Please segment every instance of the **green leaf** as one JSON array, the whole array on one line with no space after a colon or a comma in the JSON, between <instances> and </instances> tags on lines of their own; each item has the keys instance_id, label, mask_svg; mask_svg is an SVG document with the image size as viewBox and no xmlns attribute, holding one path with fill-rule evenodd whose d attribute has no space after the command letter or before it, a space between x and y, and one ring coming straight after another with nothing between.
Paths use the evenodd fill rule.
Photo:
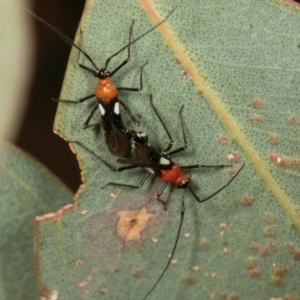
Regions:
<instances>
[{"instance_id":1,"label":"green leaf","mask_svg":"<svg viewBox=\"0 0 300 300\"><path fill-rule=\"evenodd\" d=\"M37 290L34 261L33 246L33 223L36 216L51 212L68 203L72 203L72 195L70 191L56 179L43 167L26 154L12 146L8 145L1 149L0 164L0 199L1 204L0 217L0 250L1 254L0 259L0 299L39 299Z\"/></svg>"},{"instance_id":2,"label":"green leaf","mask_svg":"<svg viewBox=\"0 0 300 300\"><path fill-rule=\"evenodd\" d=\"M185 196L185 218L174 260L149 299L262 299L299 297L300 255L299 183L299 111L300 20L299 9L282 1L223 1L181 1L165 24L132 46L130 62L114 76L114 82L121 87L138 87L139 68L147 59L144 76L144 90L139 94L121 92L120 97L135 115L141 115L141 129L149 134L151 145L162 149L168 144L168 139L149 104L149 93L153 94L154 102L178 146L183 145L177 114L184 103L184 121L187 132L188 149L175 157L179 165L200 164L212 165L227 163L229 157L233 162L233 169L192 170L192 187L200 198L208 196L225 184L233 173L245 162L245 168L229 187L209 201L199 205L187 189ZM154 177L138 190L113 187L101 188L106 182L113 181L136 184L144 174L144 170L133 170L121 173L113 173L83 149L74 146L83 171L84 185L77 196L77 207L62 216L40 222L37 231L38 245L41 289L53 291L62 299L98 299L105 296L109 299L142 299L158 279L172 251L179 225L182 191L171 188L162 195L170 202L166 212L155 197L162 183ZM157 23L176 5L171 1L158 1L155 5L147 2L123 1L88 1L76 40L101 67L109 56L126 44L131 20L135 19L134 38L153 26L151 18ZM111 163L117 165L115 158L110 155L105 144L102 131L82 130L82 125L95 105L94 99L78 105L64 103L59 106L55 127L57 132L67 139L80 141ZM78 53L73 49L61 98L76 100L92 93L96 86L96 79L77 65ZM110 62L110 71L126 58L126 51ZM127 126L134 126L129 118L123 113ZM90 65L81 54L79 62ZM189 74L188 79L180 75L182 70ZM99 114L92 120L99 123Z\"/></svg>"}]
</instances>

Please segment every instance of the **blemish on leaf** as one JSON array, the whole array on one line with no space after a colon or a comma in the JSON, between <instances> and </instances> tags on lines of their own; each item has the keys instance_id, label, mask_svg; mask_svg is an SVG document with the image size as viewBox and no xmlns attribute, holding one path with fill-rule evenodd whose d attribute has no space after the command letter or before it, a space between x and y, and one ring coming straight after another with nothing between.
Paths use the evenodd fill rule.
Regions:
<instances>
[{"instance_id":1,"label":"blemish on leaf","mask_svg":"<svg viewBox=\"0 0 300 300\"><path fill-rule=\"evenodd\" d=\"M251 119L252 123L257 124L261 123L263 121L263 117L259 115L255 115L251 117Z\"/></svg>"},{"instance_id":2,"label":"blemish on leaf","mask_svg":"<svg viewBox=\"0 0 300 300\"><path fill-rule=\"evenodd\" d=\"M289 244L287 245L287 249L293 256L294 260L298 261L299 259L300 261L300 249L293 244Z\"/></svg>"},{"instance_id":3,"label":"blemish on leaf","mask_svg":"<svg viewBox=\"0 0 300 300\"><path fill-rule=\"evenodd\" d=\"M83 210L81 211L80 212L81 215L86 215L88 212L88 210Z\"/></svg>"},{"instance_id":4,"label":"blemish on leaf","mask_svg":"<svg viewBox=\"0 0 300 300\"><path fill-rule=\"evenodd\" d=\"M223 245L223 250L224 252L228 252L228 247L224 246Z\"/></svg>"},{"instance_id":5,"label":"blemish on leaf","mask_svg":"<svg viewBox=\"0 0 300 300\"><path fill-rule=\"evenodd\" d=\"M176 258L172 259L171 262L172 264L176 264L178 261L178 259Z\"/></svg>"},{"instance_id":6,"label":"blemish on leaf","mask_svg":"<svg viewBox=\"0 0 300 300\"><path fill-rule=\"evenodd\" d=\"M158 239L154 237L151 237L151 239L153 243L157 243L158 241Z\"/></svg>"},{"instance_id":7,"label":"blemish on leaf","mask_svg":"<svg viewBox=\"0 0 300 300\"><path fill-rule=\"evenodd\" d=\"M274 241L270 241L269 244L269 249L271 250L275 250L277 245L276 246L276 242Z\"/></svg>"},{"instance_id":8,"label":"blemish on leaf","mask_svg":"<svg viewBox=\"0 0 300 300\"><path fill-rule=\"evenodd\" d=\"M134 277L137 278L141 278L144 272L144 270L142 269L137 269L134 273Z\"/></svg>"},{"instance_id":9,"label":"blemish on leaf","mask_svg":"<svg viewBox=\"0 0 300 300\"><path fill-rule=\"evenodd\" d=\"M278 276L272 275L271 277L271 281L274 285L279 286L283 286L284 284L285 283L283 278Z\"/></svg>"},{"instance_id":10,"label":"blemish on leaf","mask_svg":"<svg viewBox=\"0 0 300 300\"><path fill-rule=\"evenodd\" d=\"M251 195L247 194L246 194L242 197L241 204L243 204L245 206L251 206L253 203L254 199Z\"/></svg>"},{"instance_id":11,"label":"blemish on leaf","mask_svg":"<svg viewBox=\"0 0 300 300\"><path fill-rule=\"evenodd\" d=\"M93 267L90 273L91 274L89 274L82 280L77 282L76 285L77 287L82 288L89 284L89 282L93 279L93 275L98 272L100 268L98 267Z\"/></svg>"},{"instance_id":12,"label":"blemish on leaf","mask_svg":"<svg viewBox=\"0 0 300 300\"><path fill-rule=\"evenodd\" d=\"M222 293L222 299L227 300L239 300L239 296L235 293L234 292L231 292L227 293Z\"/></svg>"},{"instance_id":13,"label":"blemish on leaf","mask_svg":"<svg viewBox=\"0 0 300 300\"><path fill-rule=\"evenodd\" d=\"M44 300L56 300L60 299L58 297L58 291L56 290L49 290L43 289L40 293L41 298L39 299Z\"/></svg>"},{"instance_id":14,"label":"blemish on leaf","mask_svg":"<svg viewBox=\"0 0 300 300\"><path fill-rule=\"evenodd\" d=\"M199 271L200 270L200 266L198 265L196 265L191 268L195 271Z\"/></svg>"},{"instance_id":15,"label":"blemish on leaf","mask_svg":"<svg viewBox=\"0 0 300 300\"><path fill-rule=\"evenodd\" d=\"M277 153L270 153L269 156L272 161L278 163L279 165L282 161L282 155Z\"/></svg>"},{"instance_id":16,"label":"blemish on leaf","mask_svg":"<svg viewBox=\"0 0 300 300\"><path fill-rule=\"evenodd\" d=\"M116 194L112 192L111 191L110 195L112 198L116 198L117 196L117 194Z\"/></svg>"},{"instance_id":17,"label":"blemish on leaf","mask_svg":"<svg viewBox=\"0 0 300 300\"><path fill-rule=\"evenodd\" d=\"M81 290L81 295L84 296L88 296L90 293L90 291L85 289Z\"/></svg>"},{"instance_id":18,"label":"blemish on leaf","mask_svg":"<svg viewBox=\"0 0 300 300\"><path fill-rule=\"evenodd\" d=\"M217 273L215 272L207 272L203 275L205 275L205 277L209 277L213 278L217 276Z\"/></svg>"},{"instance_id":19,"label":"blemish on leaf","mask_svg":"<svg viewBox=\"0 0 300 300\"><path fill-rule=\"evenodd\" d=\"M224 136L220 136L222 137L219 137L219 143L222 145L227 145L228 143L228 137Z\"/></svg>"},{"instance_id":20,"label":"blemish on leaf","mask_svg":"<svg viewBox=\"0 0 300 300\"><path fill-rule=\"evenodd\" d=\"M199 249L202 250L208 250L210 246L210 243L205 239L201 239L198 245Z\"/></svg>"},{"instance_id":21,"label":"blemish on leaf","mask_svg":"<svg viewBox=\"0 0 300 300\"><path fill-rule=\"evenodd\" d=\"M219 228L227 228L225 229L229 228L228 224L225 222L223 222L219 224Z\"/></svg>"},{"instance_id":22,"label":"blemish on leaf","mask_svg":"<svg viewBox=\"0 0 300 300\"><path fill-rule=\"evenodd\" d=\"M238 171L239 170L236 170L232 168L231 168L229 172L229 175L232 177L234 177Z\"/></svg>"},{"instance_id":23,"label":"blemish on leaf","mask_svg":"<svg viewBox=\"0 0 300 300\"><path fill-rule=\"evenodd\" d=\"M296 117L294 116L292 116L288 118L288 122L292 125L297 125L298 121Z\"/></svg>"},{"instance_id":24,"label":"blemish on leaf","mask_svg":"<svg viewBox=\"0 0 300 300\"><path fill-rule=\"evenodd\" d=\"M187 79L189 76L189 72L188 74L187 70L182 69L180 72L180 77L184 79Z\"/></svg>"},{"instance_id":25,"label":"blemish on leaf","mask_svg":"<svg viewBox=\"0 0 300 300\"><path fill-rule=\"evenodd\" d=\"M184 235L186 238L190 237L191 234L189 232L185 232L187 233L184 233Z\"/></svg>"},{"instance_id":26,"label":"blemish on leaf","mask_svg":"<svg viewBox=\"0 0 300 300\"><path fill-rule=\"evenodd\" d=\"M279 267L274 270L275 275L282 277L286 275L287 275L288 271L286 268Z\"/></svg>"},{"instance_id":27,"label":"blemish on leaf","mask_svg":"<svg viewBox=\"0 0 300 300\"><path fill-rule=\"evenodd\" d=\"M255 98L252 103L252 105L255 109L262 108L264 106L264 102L263 100L259 98Z\"/></svg>"},{"instance_id":28,"label":"blemish on leaf","mask_svg":"<svg viewBox=\"0 0 300 300\"><path fill-rule=\"evenodd\" d=\"M266 257L270 255L270 252L268 248L266 247L261 247L259 253L261 257Z\"/></svg>"},{"instance_id":29,"label":"blemish on leaf","mask_svg":"<svg viewBox=\"0 0 300 300\"><path fill-rule=\"evenodd\" d=\"M273 226L268 225L268 226L265 227L264 230L265 235L269 237L274 237L276 234L276 228Z\"/></svg>"},{"instance_id":30,"label":"blemish on leaf","mask_svg":"<svg viewBox=\"0 0 300 300\"><path fill-rule=\"evenodd\" d=\"M285 168L300 168L300 159L290 158L285 158L281 155L276 153L272 153L268 155L272 161L277 163L280 167Z\"/></svg>"},{"instance_id":31,"label":"blemish on leaf","mask_svg":"<svg viewBox=\"0 0 300 300\"><path fill-rule=\"evenodd\" d=\"M117 225L117 235L123 239L127 242L132 241L140 241L142 232L145 228L149 220L154 214L148 213L146 208L145 206L140 209L141 210L131 211L121 211L116 214L120 217L119 218Z\"/></svg>"},{"instance_id":32,"label":"blemish on leaf","mask_svg":"<svg viewBox=\"0 0 300 300\"><path fill-rule=\"evenodd\" d=\"M248 257L246 261L246 264L248 269L252 269L257 266L257 259L254 257Z\"/></svg>"},{"instance_id":33,"label":"blemish on leaf","mask_svg":"<svg viewBox=\"0 0 300 300\"><path fill-rule=\"evenodd\" d=\"M81 259L79 259L75 261L74 264L76 266L80 266L84 264L84 261Z\"/></svg>"},{"instance_id":34,"label":"blemish on leaf","mask_svg":"<svg viewBox=\"0 0 300 300\"><path fill-rule=\"evenodd\" d=\"M232 161L232 162L236 163L240 161L240 156L236 153L229 153L227 156L228 160Z\"/></svg>"},{"instance_id":35,"label":"blemish on leaf","mask_svg":"<svg viewBox=\"0 0 300 300\"><path fill-rule=\"evenodd\" d=\"M197 280L195 276L190 276L186 278L186 283L188 284L192 284L196 283Z\"/></svg>"},{"instance_id":36,"label":"blemish on leaf","mask_svg":"<svg viewBox=\"0 0 300 300\"><path fill-rule=\"evenodd\" d=\"M197 93L198 95L202 95L203 93L203 91L199 89L198 89Z\"/></svg>"},{"instance_id":37,"label":"blemish on leaf","mask_svg":"<svg viewBox=\"0 0 300 300\"><path fill-rule=\"evenodd\" d=\"M56 212L52 213L45 214L41 216L37 216L35 219L35 222L39 222L44 221L50 219L56 220L60 220L64 215L65 214L70 210L74 209L74 204L69 204L64 206L58 210Z\"/></svg>"},{"instance_id":38,"label":"blemish on leaf","mask_svg":"<svg viewBox=\"0 0 300 300\"><path fill-rule=\"evenodd\" d=\"M250 250L254 251L252 252L257 252L258 254L259 250L259 247L261 247L257 244L255 243L251 245L250 246Z\"/></svg>"},{"instance_id":39,"label":"blemish on leaf","mask_svg":"<svg viewBox=\"0 0 300 300\"><path fill-rule=\"evenodd\" d=\"M265 215L265 219L264 219L266 223L271 224L275 222L275 216L270 213L268 213Z\"/></svg>"},{"instance_id":40,"label":"blemish on leaf","mask_svg":"<svg viewBox=\"0 0 300 300\"><path fill-rule=\"evenodd\" d=\"M287 293L286 295L285 293L284 300L299 300L299 298L296 294L292 293Z\"/></svg>"},{"instance_id":41,"label":"blemish on leaf","mask_svg":"<svg viewBox=\"0 0 300 300\"><path fill-rule=\"evenodd\" d=\"M250 277L254 277L252 278L259 277L261 275L261 271L259 267L256 267L249 269L248 273Z\"/></svg>"},{"instance_id":42,"label":"blemish on leaf","mask_svg":"<svg viewBox=\"0 0 300 300\"><path fill-rule=\"evenodd\" d=\"M100 294L105 295L107 294L108 290L107 288L103 288L100 290Z\"/></svg>"},{"instance_id":43,"label":"blemish on leaf","mask_svg":"<svg viewBox=\"0 0 300 300\"><path fill-rule=\"evenodd\" d=\"M268 141L272 144L277 144L279 140L279 139L278 135L274 134L270 134L272 135L269 135Z\"/></svg>"}]
</instances>

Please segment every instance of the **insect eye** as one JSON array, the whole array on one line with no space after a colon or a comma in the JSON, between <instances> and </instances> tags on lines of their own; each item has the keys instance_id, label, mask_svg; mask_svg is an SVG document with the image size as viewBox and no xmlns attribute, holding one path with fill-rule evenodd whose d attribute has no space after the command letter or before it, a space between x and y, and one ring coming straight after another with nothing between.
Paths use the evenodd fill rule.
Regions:
<instances>
[{"instance_id":1,"label":"insect eye","mask_svg":"<svg viewBox=\"0 0 300 300\"><path fill-rule=\"evenodd\" d=\"M184 189L188 187L190 183L190 179L185 179L183 180L179 183L177 187L180 188Z\"/></svg>"}]
</instances>

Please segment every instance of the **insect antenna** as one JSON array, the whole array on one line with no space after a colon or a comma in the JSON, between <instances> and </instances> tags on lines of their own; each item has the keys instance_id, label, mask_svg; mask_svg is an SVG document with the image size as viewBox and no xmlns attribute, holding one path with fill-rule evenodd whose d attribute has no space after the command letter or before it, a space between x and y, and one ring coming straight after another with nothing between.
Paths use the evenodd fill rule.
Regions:
<instances>
[{"instance_id":1,"label":"insect antenna","mask_svg":"<svg viewBox=\"0 0 300 300\"><path fill-rule=\"evenodd\" d=\"M184 200L184 194L185 190L183 190L183 193L181 207L181 213L180 222L176 238L174 246L170 257L163 271L160 276L151 289L146 295L143 299L144 300L148 297L158 284L164 275L168 268L174 256L175 250L176 250L180 235L184 218L185 211Z\"/></svg>"},{"instance_id":2,"label":"insect antenna","mask_svg":"<svg viewBox=\"0 0 300 300\"><path fill-rule=\"evenodd\" d=\"M49 23L32 12L23 7L24 10L26 11L39 21L56 33L61 38L72 46L73 46L81 52L91 63L95 68L98 72L99 69L93 60L86 52L73 42L70 38L65 35L59 30ZM162 21L141 35L137 38L126 45L119 50L108 58L106 60L104 69L106 70L109 63L111 59L126 49L131 45L149 33L154 30L168 19L169 17L177 7L176 5Z\"/></svg>"},{"instance_id":3,"label":"insect antenna","mask_svg":"<svg viewBox=\"0 0 300 300\"><path fill-rule=\"evenodd\" d=\"M61 38L66 42L80 51L91 63L95 68L96 70L100 70L99 69L95 63L89 55L77 45L68 37L65 35L59 30L49 23L32 12L23 7L23 9L33 16L35 18L40 22L46 26L54 32Z\"/></svg>"},{"instance_id":4,"label":"insect antenna","mask_svg":"<svg viewBox=\"0 0 300 300\"><path fill-rule=\"evenodd\" d=\"M177 7L176 5L168 14L163 20L153 27L144 33L134 40L129 43L112 55L107 59L105 65L105 69L107 69L107 67L111 59L127 48L131 45L133 44L142 38L149 33L154 30L168 19L169 17L174 11Z\"/></svg>"}]
</instances>

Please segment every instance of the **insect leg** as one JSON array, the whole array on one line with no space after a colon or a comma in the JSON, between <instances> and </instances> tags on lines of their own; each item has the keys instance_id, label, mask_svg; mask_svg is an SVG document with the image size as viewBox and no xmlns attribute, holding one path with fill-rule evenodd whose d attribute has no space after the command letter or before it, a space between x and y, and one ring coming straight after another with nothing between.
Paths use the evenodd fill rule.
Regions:
<instances>
[{"instance_id":1,"label":"insect leg","mask_svg":"<svg viewBox=\"0 0 300 300\"><path fill-rule=\"evenodd\" d=\"M139 185L132 185L120 183L113 182L109 182L103 186L102 185L102 189L103 189L109 185L120 186L134 188L136 189L141 187L145 182L148 177L149 177L150 173L148 171L143 177L138 184ZM119 168L123 170L123 169L127 167L122 167L124 168Z\"/></svg>"},{"instance_id":2,"label":"insect leg","mask_svg":"<svg viewBox=\"0 0 300 300\"><path fill-rule=\"evenodd\" d=\"M66 102L70 103L79 104L87 100L93 98L91 97L95 97L95 94L90 94L92 95L89 95L83 98L76 100L69 100L57 99L53 99L52 97L52 101L59 102Z\"/></svg>"},{"instance_id":3,"label":"insect leg","mask_svg":"<svg viewBox=\"0 0 300 300\"><path fill-rule=\"evenodd\" d=\"M164 191L168 183L169 182L164 182L162 186L157 194L156 199L163 204L165 212L167 210L166 206L167 202L161 199L160 197Z\"/></svg>"},{"instance_id":4,"label":"insect leg","mask_svg":"<svg viewBox=\"0 0 300 300\"><path fill-rule=\"evenodd\" d=\"M118 100L118 101L123 107L125 111L129 116L135 124L135 125L139 126L140 124L133 115L129 108L119 99Z\"/></svg>"},{"instance_id":5,"label":"insect leg","mask_svg":"<svg viewBox=\"0 0 300 300\"><path fill-rule=\"evenodd\" d=\"M223 186L215 192L209 196L203 199L200 199L195 193L192 189L190 185L189 188L191 192L195 198L199 203L206 201L213 197L224 189L236 178L243 168L244 168L245 164L242 165L242 166L234 176ZM223 167L221 166L215 166L218 167ZM225 165L224 165L225 167L227 166Z\"/></svg>"},{"instance_id":6,"label":"insect leg","mask_svg":"<svg viewBox=\"0 0 300 300\"><path fill-rule=\"evenodd\" d=\"M87 147L82 143L78 141L66 141L70 143L79 145L80 147L84 149L91 154L97 159L100 161L105 165L111 170L116 172L120 172L126 170L135 168L139 167L136 165L132 165L118 168L113 166L105 160L100 156L95 153L90 149Z\"/></svg>"},{"instance_id":7,"label":"insect leg","mask_svg":"<svg viewBox=\"0 0 300 300\"><path fill-rule=\"evenodd\" d=\"M174 143L174 139L173 141L172 137L163 121L158 112L156 108L153 103L152 94L148 95L150 96L150 103L155 113L163 127L165 131L169 138L169 143L166 149L163 151L161 152L165 152L164 153L170 150L172 147Z\"/></svg>"},{"instance_id":8,"label":"insect leg","mask_svg":"<svg viewBox=\"0 0 300 300\"><path fill-rule=\"evenodd\" d=\"M184 145L179 148L172 151L168 153L168 155L172 155L178 153L187 149L187 144L185 132L183 124L183 120L182 111L184 107L184 105L182 105L181 110L180 108L179 115L180 121L182 132L184 143Z\"/></svg>"},{"instance_id":9,"label":"insect leg","mask_svg":"<svg viewBox=\"0 0 300 300\"><path fill-rule=\"evenodd\" d=\"M140 92L142 90L143 86L143 70L144 66L149 62L147 60L140 68L140 87L138 88L121 87L117 87L117 90L123 90L127 91Z\"/></svg>"},{"instance_id":10,"label":"insect leg","mask_svg":"<svg viewBox=\"0 0 300 300\"><path fill-rule=\"evenodd\" d=\"M84 123L82 127L84 128L82 129L85 129L91 126L92 126L94 125L89 125L89 123L94 114L98 108L98 105L96 105L91 112L89 116L85 122Z\"/></svg>"}]
</instances>

